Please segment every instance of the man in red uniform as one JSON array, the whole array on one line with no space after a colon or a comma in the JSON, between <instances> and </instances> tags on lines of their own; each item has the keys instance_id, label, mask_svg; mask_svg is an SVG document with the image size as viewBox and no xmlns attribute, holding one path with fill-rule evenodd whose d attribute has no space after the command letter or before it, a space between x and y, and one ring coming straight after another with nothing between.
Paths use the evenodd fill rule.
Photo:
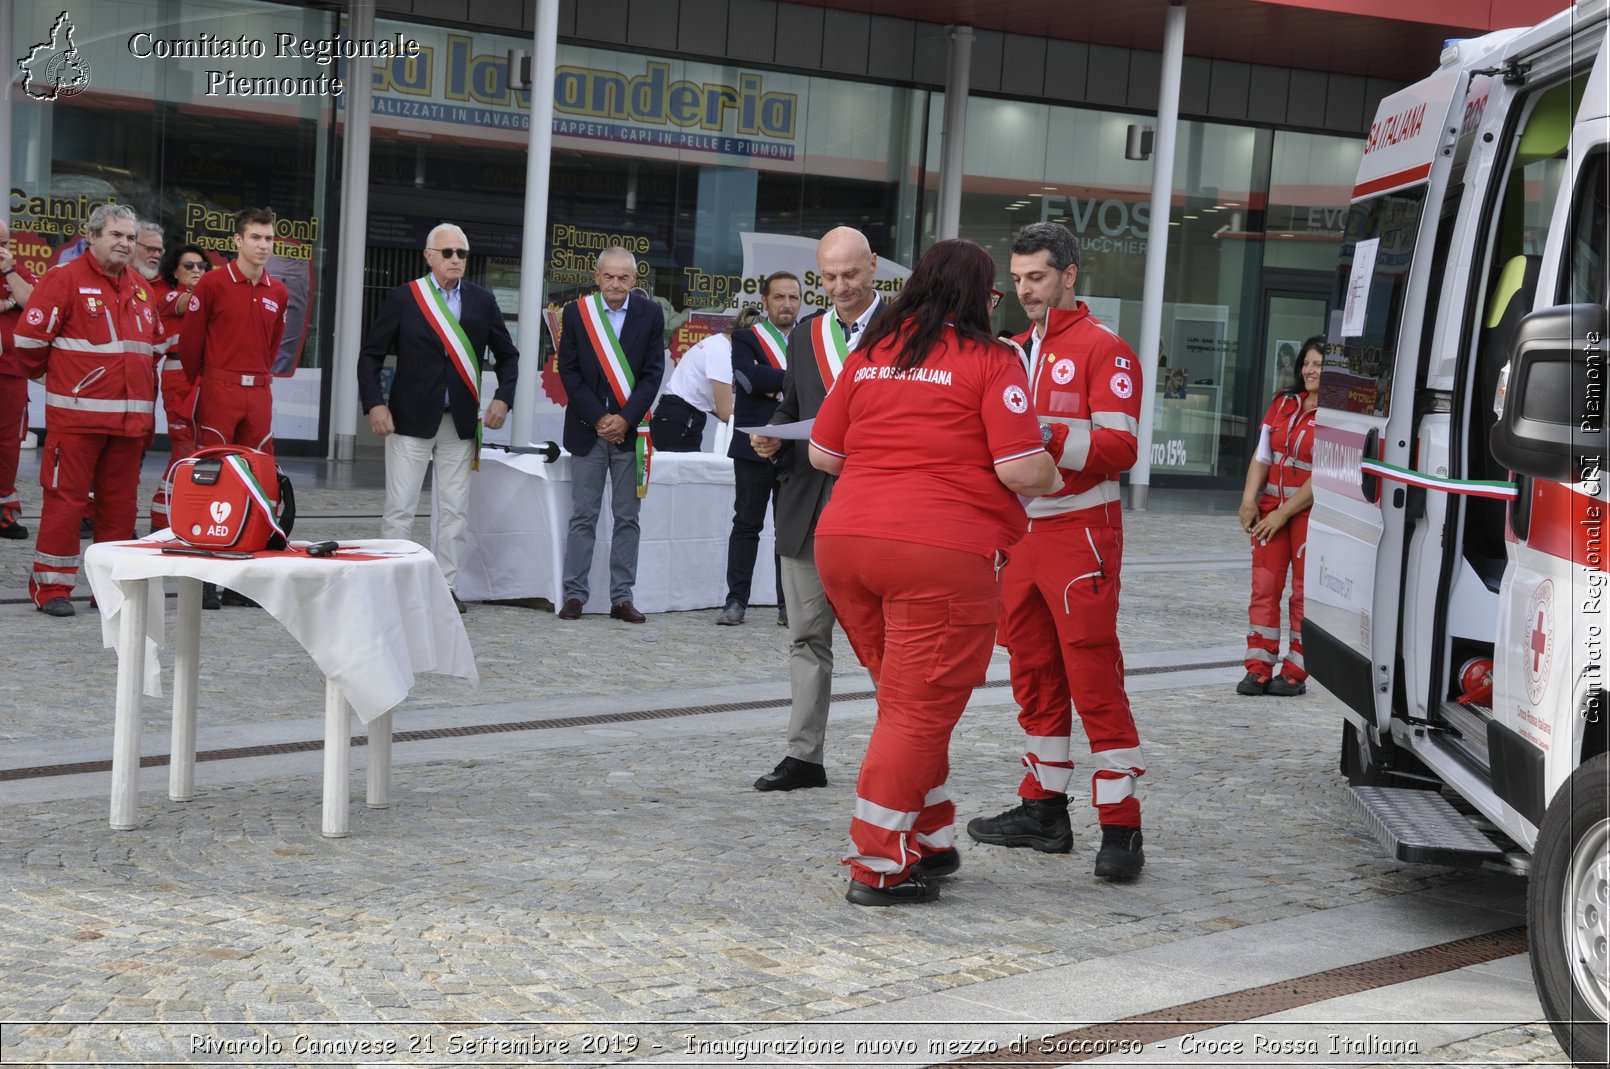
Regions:
<instances>
[{"instance_id":1,"label":"man in red uniform","mask_svg":"<svg viewBox=\"0 0 1610 1069\"><path fill-rule=\"evenodd\" d=\"M1029 531L1002 571L1002 642L1010 650L1013 687L1027 741L1020 805L995 817L972 819L966 830L976 842L1060 853L1073 849L1067 792L1074 768L1071 756L1072 705L1077 707L1094 763L1092 798L1104 834L1094 873L1104 879L1132 879L1143 867L1140 809L1133 782L1146 768L1124 686L1123 660L1117 634L1122 535L1118 476L1136 461L1142 380L1137 360L1126 343L1092 316L1074 294L1080 259L1078 239L1060 224L1038 223L1021 229L1012 244L1011 270L1017 294L1034 327L1016 340L1026 351L1033 401L1047 446L1066 478L1062 491L1028 502Z\"/></svg>"},{"instance_id":2,"label":"man in red uniform","mask_svg":"<svg viewBox=\"0 0 1610 1069\"><path fill-rule=\"evenodd\" d=\"M153 430L156 395L155 357L167 344L150 288L129 266L136 235L136 217L128 207L111 203L94 209L87 224L87 254L47 274L34 289L16 332L16 349L5 361L19 366L27 378L45 375L47 444L40 468L44 499L29 594L39 610L55 617L76 614L69 599L79 567L79 529L92 485L96 492L92 511L95 541L127 539L134 536L141 457Z\"/></svg>"},{"instance_id":3,"label":"man in red uniform","mask_svg":"<svg viewBox=\"0 0 1610 1069\"><path fill-rule=\"evenodd\" d=\"M22 311L37 281L33 275L15 262L11 251L9 225L0 218L0 538L25 540L29 531L17 519L21 508L16 482L22 437L27 434L28 381L13 356L15 330L22 317Z\"/></svg>"},{"instance_id":4,"label":"man in red uniform","mask_svg":"<svg viewBox=\"0 0 1610 1069\"><path fill-rule=\"evenodd\" d=\"M177 350L186 375L198 384L195 418L196 447L200 448L231 444L273 453L271 372L284 330L289 291L264 271L274 245L274 213L267 209L244 209L235 215L235 241L238 257L222 269L205 273L192 292Z\"/></svg>"}]
</instances>

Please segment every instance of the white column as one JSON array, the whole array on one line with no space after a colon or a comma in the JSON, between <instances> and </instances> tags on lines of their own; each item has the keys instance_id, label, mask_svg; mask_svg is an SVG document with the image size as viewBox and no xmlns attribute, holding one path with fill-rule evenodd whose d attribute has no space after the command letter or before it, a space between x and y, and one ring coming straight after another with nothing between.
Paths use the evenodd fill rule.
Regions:
<instances>
[{"instance_id":1,"label":"white column","mask_svg":"<svg viewBox=\"0 0 1610 1069\"><path fill-rule=\"evenodd\" d=\"M542 348L543 312L546 303L544 275L553 118L552 91L557 59L557 31L560 0L535 0L529 140L523 227L521 280L518 310L518 345L521 352L511 427L511 443L517 446L531 443Z\"/></svg>"},{"instance_id":2,"label":"white column","mask_svg":"<svg viewBox=\"0 0 1610 1069\"><path fill-rule=\"evenodd\" d=\"M972 26L958 25L950 28L949 68L946 89L941 148L936 239L941 240L958 237L959 233L960 204L964 174L964 149L973 31Z\"/></svg>"},{"instance_id":3,"label":"white column","mask_svg":"<svg viewBox=\"0 0 1610 1069\"><path fill-rule=\"evenodd\" d=\"M1156 390L1157 363L1161 334L1162 310L1170 229L1170 213L1186 12L1183 0L1173 0L1166 11L1153 168L1150 231L1144 280L1139 359L1142 371L1139 454L1130 474L1131 508L1145 511L1149 489Z\"/></svg>"},{"instance_id":4,"label":"white column","mask_svg":"<svg viewBox=\"0 0 1610 1069\"><path fill-rule=\"evenodd\" d=\"M358 415L357 358L362 339L362 288L367 245L367 217L371 124L372 60L347 60L344 99L345 120L341 182L340 251L337 271L335 344L325 370L331 379L330 460L350 460L354 458ZM374 38L375 0L348 0L348 40L368 40Z\"/></svg>"}]
</instances>

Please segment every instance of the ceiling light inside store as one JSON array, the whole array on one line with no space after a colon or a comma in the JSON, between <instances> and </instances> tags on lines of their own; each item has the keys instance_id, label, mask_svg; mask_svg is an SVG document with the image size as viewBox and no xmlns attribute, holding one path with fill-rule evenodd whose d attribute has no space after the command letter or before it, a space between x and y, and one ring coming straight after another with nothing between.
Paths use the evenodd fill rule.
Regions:
<instances>
[{"instance_id":1,"label":"ceiling light inside store","mask_svg":"<svg viewBox=\"0 0 1610 1069\"><path fill-rule=\"evenodd\" d=\"M1184 216L1184 219L1193 221L1198 220L1199 217L1196 215L1188 215L1190 214Z\"/></svg>"}]
</instances>

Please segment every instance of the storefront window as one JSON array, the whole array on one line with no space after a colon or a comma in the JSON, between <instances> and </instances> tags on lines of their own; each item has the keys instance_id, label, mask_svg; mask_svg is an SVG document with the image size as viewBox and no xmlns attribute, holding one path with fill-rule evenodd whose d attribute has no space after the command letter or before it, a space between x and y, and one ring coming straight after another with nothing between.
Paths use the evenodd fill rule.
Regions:
<instances>
[{"instance_id":1,"label":"storefront window","mask_svg":"<svg viewBox=\"0 0 1610 1069\"><path fill-rule=\"evenodd\" d=\"M322 323L331 302L319 300L330 240L328 190L332 169L334 63L302 56L301 42L328 42L337 29L332 13L243 0L81 0L65 13L59 4L22 0L15 6L14 39L41 67L40 79L14 95L10 219L18 258L39 271L78 254L88 213L101 203L120 202L165 228L167 245L196 244L218 264L233 257L233 213L243 207L270 207L278 214L278 239L270 270L292 293L285 340L276 358L276 436L290 440L318 438L321 407ZM245 55L196 54L204 34L262 49ZM78 66L82 82L64 94L54 73L66 66ZM284 40L297 43L291 56L275 55Z\"/></svg>"}]
</instances>

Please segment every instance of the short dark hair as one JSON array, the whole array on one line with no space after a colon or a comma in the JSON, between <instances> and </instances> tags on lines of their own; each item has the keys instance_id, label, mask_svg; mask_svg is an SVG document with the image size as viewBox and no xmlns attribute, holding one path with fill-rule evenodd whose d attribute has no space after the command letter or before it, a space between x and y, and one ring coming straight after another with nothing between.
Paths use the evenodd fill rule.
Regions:
<instances>
[{"instance_id":1,"label":"short dark hair","mask_svg":"<svg viewBox=\"0 0 1610 1069\"><path fill-rule=\"evenodd\" d=\"M238 236L243 235L247 226L251 224L263 224L273 227L276 221L276 216L272 209L266 208L245 208L237 212L234 217L234 233Z\"/></svg>"},{"instance_id":2,"label":"short dark hair","mask_svg":"<svg viewBox=\"0 0 1610 1069\"><path fill-rule=\"evenodd\" d=\"M799 277L793 273L785 270L781 270L772 273L764 278L761 289L761 296L769 296L774 283L781 280L791 280L803 289Z\"/></svg>"},{"instance_id":3,"label":"short dark hair","mask_svg":"<svg viewBox=\"0 0 1610 1069\"><path fill-rule=\"evenodd\" d=\"M1042 251L1049 252L1052 267L1059 272L1064 271L1068 266L1080 266L1080 244L1078 238L1062 224L1048 222L1030 223L1020 229L1014 237L1011 252L1016 255L1028 255Z\"/></svg>"},{"instance_id":4,"label":"short dark hair","mask_svg":"<svg viewBox=\"0 0 1610 1069\"><path fill-rule=\"evenodd\" d=\"M211 263L205 251L195 244L183 244L168 250L162 258L159 268L159 276L170 286L178 286L176 273L179 262L188 254L194 254L200 257L203 263L203 273L211 268Z\"/></svg>"}]
</instances>

